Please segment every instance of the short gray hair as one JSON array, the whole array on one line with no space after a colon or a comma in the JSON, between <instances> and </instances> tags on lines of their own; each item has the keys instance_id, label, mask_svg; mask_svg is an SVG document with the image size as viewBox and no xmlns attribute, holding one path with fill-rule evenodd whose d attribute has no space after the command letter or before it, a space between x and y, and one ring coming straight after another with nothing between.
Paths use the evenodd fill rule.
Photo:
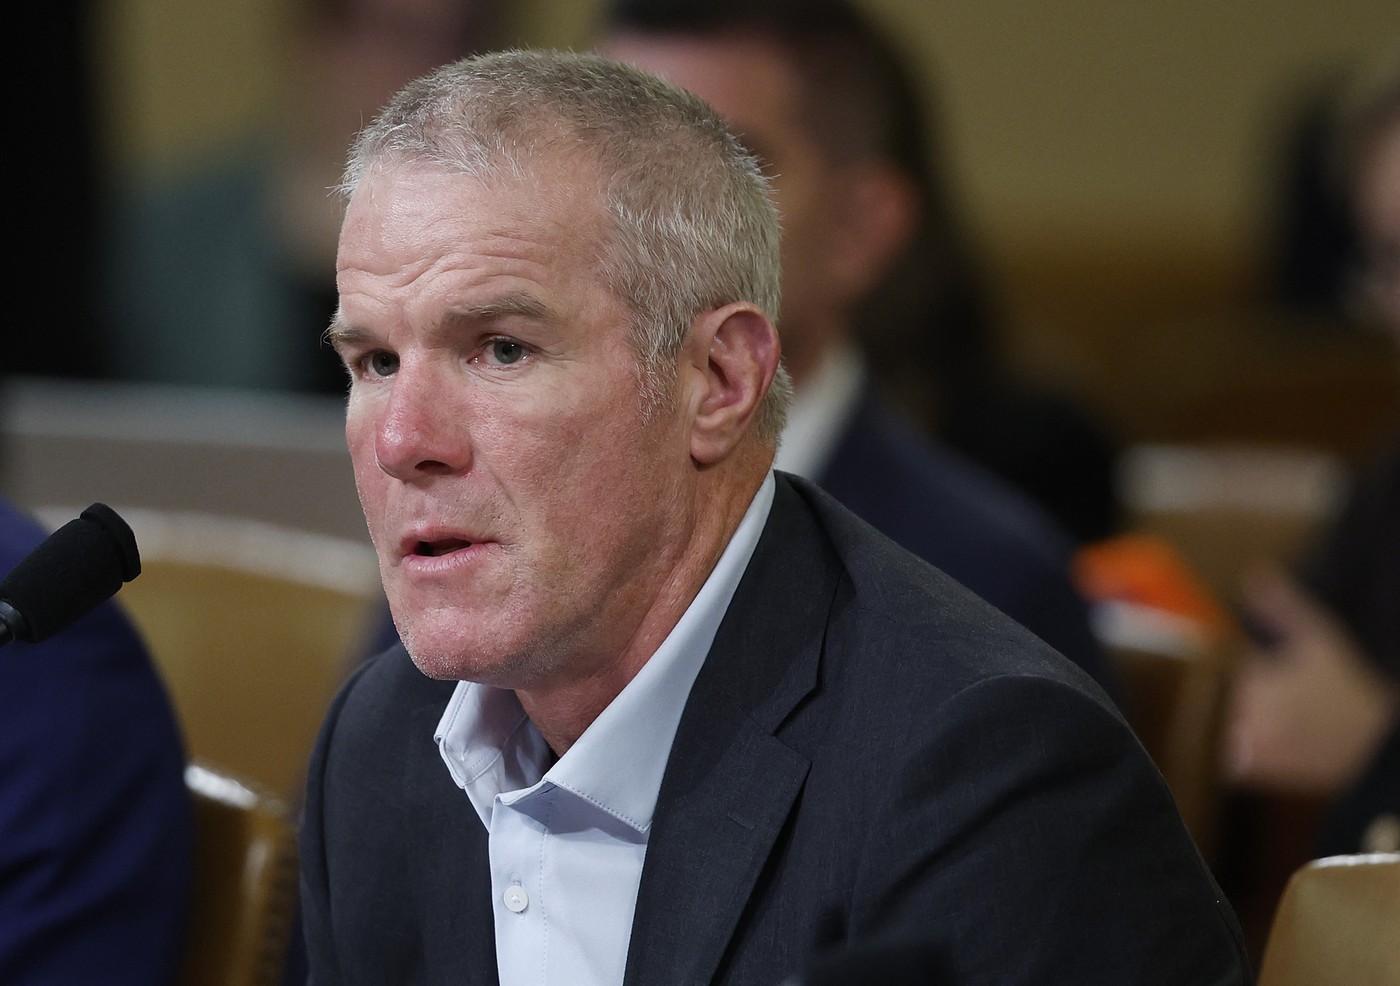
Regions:
<instances>
[{"instance_id":1,"label":"short gray hair","mask_svg":"<svg viewBox=\"0 0 1400 986\"><path fill-rule=\"evenodd\" d=\"M507 50L464 58L444 66L404 87L353 142L340 190L348 197L381 161L429 163L485 182L528 175L531 163L562 153L585 152L598 164L603 210L613 227L601 237L599 274L632 313L632 345L638 355L644 407L654 410L676 371L676 359L695 315L738 300L753 303L776 321L780 297L779 224L769 184L755 160L708 105L690 93L629 66L593 54L556 51ZM786 370L781 367L756 417L759 434L776 440L782 428L792 389Z\"/></svg>"}]
</instances>

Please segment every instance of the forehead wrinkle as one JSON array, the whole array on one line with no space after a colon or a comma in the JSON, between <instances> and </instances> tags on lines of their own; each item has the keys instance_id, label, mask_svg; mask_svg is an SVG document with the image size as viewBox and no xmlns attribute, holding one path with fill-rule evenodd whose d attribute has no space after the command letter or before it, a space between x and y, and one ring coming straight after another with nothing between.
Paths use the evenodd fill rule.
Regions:
<instances>
[{"instance_id":1,"label":"forehead wrinkle","mask_svg":"<svg viewBox=\"0 0 1400 986\"><path fill-rule=\"evenodd\" d=\"M607 215L587 181L580 181L575 154L534 159L528 176L483 180L425 165L386 168L351 198L372 207L357 239L348 225L343 231L338 275L355 283L341 285L393 306L395 296L414 307L413 299L401 295L426 278L449 277L437 299L445 304L427 330L439 337L463 326L509 315L552 322L559 316L546 299L550 287L562 274L569 278L597 275L593 263L557 270L567 257L592 257ZM429 177L446 178L445 187L459 197L462 208L435 206L424 210L422 202L385 195L400 175L411 189L417 176L425 172ZM340 311L325 334L330 341L354 343L379 338L373 317L365 327L349 326ZM536 285L535 289L511 286L509 281ZM499 282L494 295L490 285Z\"/></svg>"}]
</instances>

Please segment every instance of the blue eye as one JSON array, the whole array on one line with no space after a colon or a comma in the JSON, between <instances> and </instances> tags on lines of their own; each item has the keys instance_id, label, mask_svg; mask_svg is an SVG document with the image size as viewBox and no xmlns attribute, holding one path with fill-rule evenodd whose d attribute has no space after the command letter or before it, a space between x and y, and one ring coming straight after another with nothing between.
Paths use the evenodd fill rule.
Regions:
<instances>
[{"instance_id":1,"label":"blue eye","mask_svg":"<svg viewBox=\"0 0 1400 986\"><path fill-rule=\"evenodd\" d=\"M507 365L515 363L522 359L526 353L525 347L521 344L512 340L501 339L492 341L489 345L490 355L495 362L502 365Z\"/></svg>"},{"instance_id":2,"label":"blue eye","mask_svg":"<svg viewBox=\"0 0 1400 986\"><path fill-rule=\"evenodd\" d=\"M377 376L389 376L396 372L399 366L399 358L395 354L380 350L370 354L366 361L370 372Z\"/></svg>"}]
</instances>

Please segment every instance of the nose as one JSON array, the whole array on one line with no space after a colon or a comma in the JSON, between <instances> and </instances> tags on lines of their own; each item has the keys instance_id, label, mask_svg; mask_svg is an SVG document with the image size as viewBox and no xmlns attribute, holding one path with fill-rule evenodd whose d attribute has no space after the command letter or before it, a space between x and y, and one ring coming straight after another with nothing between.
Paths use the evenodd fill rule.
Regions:
<instances>
[{"instance_id":1,"label":"nose","mask_svg":"<svg viewBox=\"0 0 1400 986\"><path fill-rule=\"evenodd\" d=\"M464 419L451 399L451 385L429 370L402 366L388 387L387 398L378 411L374 435L374 453L377 466L385 473L406 483L432 476L451 474L467 470L471 461L471 450Z\"/></svg>"}]
</instances>

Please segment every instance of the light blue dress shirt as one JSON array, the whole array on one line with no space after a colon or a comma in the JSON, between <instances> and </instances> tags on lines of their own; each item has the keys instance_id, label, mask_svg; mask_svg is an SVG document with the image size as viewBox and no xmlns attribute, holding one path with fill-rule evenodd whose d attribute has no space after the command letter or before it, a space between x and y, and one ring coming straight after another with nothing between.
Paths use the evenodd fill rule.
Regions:
<instances>
[{"instance_id":1,"label":"light blue dress shirt","mask_svg":"<svg viewBox=\"0 0 1400 986\"><path fill-rule=\"evenodd\" d=\"M623 980L635 902L660 783L687 697L765 524L775 491L770 471L708 579L670 634L636 675L560 759L549 767L550 751L511 690L459 682L434 735L449 772L487 827L497 960L501 986L618 986Z\"/></svg>"}]
</instances>

